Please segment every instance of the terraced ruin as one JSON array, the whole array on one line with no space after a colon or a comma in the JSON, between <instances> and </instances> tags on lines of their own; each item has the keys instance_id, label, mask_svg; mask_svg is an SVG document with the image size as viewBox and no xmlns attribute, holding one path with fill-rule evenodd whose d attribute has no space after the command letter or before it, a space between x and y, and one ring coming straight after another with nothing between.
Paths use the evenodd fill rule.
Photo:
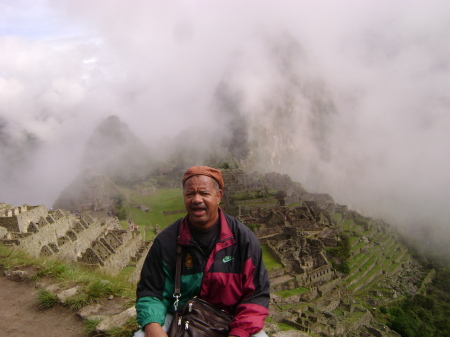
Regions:
<instances>
[{"instance_id":1,"label":"terraced ruin","mask_svg":"<svg viewBox=\"0 0 450 337\"><path fill-rule=\"evenodd\" d=\"M140 263L149 247L149 243L142 240L141 233L135 230L122 229L117 218L100 214L100 218L94 217L87 213L72 212L65 210L48 211L44 205L34 206L23 205L19 207L2 204L0 208L0 234L2 238L0 242L7 246L14 246L21 249L34 257L41 257L50 256L71 262L76 262L90 268L98 268L112 274L117 274L125 267L131 264L136 265Z\"/></svg>"},{"instance_id":2,"label":"terraced ruin","mask_svg":"<svg viewBox=\"0 0 450 337\"><path fill-rule=\"evenodd\" d=\"M271 280L271 306L266 332L290 329L299 330L311 336L399 336L377 320L380 306L396 300L407 294L418 292L426 276L411 259L410 254L390 225L382 221L369 218L336 203L330 195L309 193L298 183L292 182L288 176L275 173L262 174L245 172L241 170L223 170L225 182L225 196L221 206L226 212L236 216L256 234L263 246L264 256ZM0 206L0 242L22 249L34 256L52 256L80 263L90 267L102 269L110 273L118 273L126 266L134 269L129 282L137 283L140 268L155 234L168 223L149 224L148 220L136 221L140 228L121 224L117 218L106 213L111 209L97 209L99 203L95 200L84 200L83 207L91 210L61 210L49 211L43 206L26 206L14 207L4 204ZM143 196L165 188L177 186L182 172L172 172L145 184L129 189L124 199L134 206L129 209L136 214L144 215L154 207L150 204L145 205ZM160 211L162 217L172 218L183 216L178 203L173 203L179 206ZM133 205L133 195L139 196L140 204Z\"/></svg>"}]
</instances>

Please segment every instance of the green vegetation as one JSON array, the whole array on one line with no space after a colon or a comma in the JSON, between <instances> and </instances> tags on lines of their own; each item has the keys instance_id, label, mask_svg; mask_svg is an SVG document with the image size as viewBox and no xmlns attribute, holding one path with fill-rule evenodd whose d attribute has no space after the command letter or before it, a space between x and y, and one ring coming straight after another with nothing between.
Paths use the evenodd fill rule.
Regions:
<instances>
[{"instance_id":1,"label":"green vegetation","mask_svg":"<svg viewBox=\"0 0 450 337\"><path fill-rule=\"evenodd\" d=\"M344 231L349 231L351 227L352 225L353 227L353 220L349 219L351 220L348 220L344 223L343 228Z\"/></svg>"},{"instance_id":2,"label":"green vegetation","mask_svg":"<svg viewBox=\"0 0 450 337\"><path fill-rule=\"evenodd\" d=\"M237 201L254 199L258 199L263 198L265 197L263 193L260 191L253 191L255 192L251 192L237 193L230 196L230 197L233 201Z\"/></svg>"},{"instance_id":3,"label":"green vegetation","mask_svg":"<svg viewBox=\"0 0 450 337\"><path fill-rule=\"evenodd\" d=\"M340 261L340 263L332 262L333 268L347 275L350 273L350 268L348 262L351 256L351 239L347 234L342 234L341 239L338 243L337 247L327 249L327 253Z\"/></svg>"},{"instance_id":4,"label":"green vegetation","mask_svg":"<svg viewBox=\"0 0 450 337\"><path fill-rule=\"evenodd\" d=\"M352 246L361 238L358 236L351 236L349 239L350 245Z\"/></svg>"},{"instance_id":5,"label":"green vegetation","mask_svg":"<svg viewBox=\"0 0 450 337\"><path fill-rule=\"evenodd\" d=\"M247 223L246 226L251 230L254 232L254 231L259 229L261 226L261 224L253 223Z\"/></svg>"},{"instance_id":6,"label":"green vegetation","mask_svg":"<svg viewBox=\"0 0 450 337\"><path fill-rule=\"evenodd\" d=\"M73 310L79 309L91 303L99 302L103 298L105 298L111 295L117 297L121 296L127 299L127 307L133 305L135 300L135 286L127 281L125 275L111 276L95 270L90 269L86 269L81 266L76 264L59 261L53 258L33 258L22 251L10 248L0 244L0 263L1 269L7 270L15 267L37 269L36 275L32 276L32 280L36 281L44 277L53 279L62 288L68 289L74 287L78 287L78 291L76 295L68 299L63 305ZM53 292L43 289L37 293L38 306L42 309L47 309L59 305L59 300ZM104 337L123 336L129 336L131 330L138 327L134 320L129 325L120 329L122 334L117 334L118 332L114 331ZM100 321L91 321L86 323L91 332ZM122 332L127 330L127 335Z\"/></svg>"},{"instance_id":7,"label":"green vegetation","mask_svg":"<svg viewBox=\"0 0 450 337\"><path fill-rule=\"evenodd\" d=\"M283 267L281 263L276 260L275 258L269 250L267 246L268 245L261 245L262 248L263 258L264 263L268 271L269 271L276 268L281 268Z\"/></svg>"},{"instance_id":8,"label":"green vegetation","mask_svg":"<svg viewBox=\"0 0 450 337\"><path fill-rule=\"evenodd\" d=\"M388 322L387 325L405 337L439 337L450 336L450 320L447 319L450 315L450 271L448 267L446 268L439 268L436 273L436 277L427 291L426 296L418 294L400 301L396 306L380 308L380 312L385 315Z\"/></svg>"},{"instance_id":9,"label":"green vegetation","mask_svg":"<svg viewBox=\"0 0 450 337\"><path fill-rule=\"evenodd\" d=\"M89 304L97 302L102 298L112 295L117 296L122 294L124 289L120 286L109 281L100 279L91 279L86 281L80 285L80 291L74 296L68 299L65 304L72 310L77 310Z\"/></svg>"},{"instance_id":10,"label":"green vegetation","mask_svg":"<svg viewBox=\"0 0 450 337\"><path fill-rule=\"evenodd\" d=\"M39 308L42 309L47 309L52 307L58 304L59 302L57 296L53 293L44 289L43 289L39 291L37 295L37 299L39 304Z\"/></svg>"},{"instance_id":11,"label":"green vegetation","mask_svg":"<svg viewBox=\"0 0 450 337\"><path fill-rule=\"evenodd\" d=\"M335 223L339 223L341 221L342 217L342 213L336 212L335 214L334 212L333 219L334 220L337 222Z\"/></svg>"},{"instance_id":12,"label":"green vegetation","mask_svg":"<svg viewBox=\"0 0 450 337\"><path fill-rule=\"evenodd\" d=\"M281 322L277 323L277 324L280 329L280 331L297 330L296 327L293 326L287 323L283 322Z\"/></svg>"},{"instance_id":13,"label":"green vegetation","mask_svg":"<svg viewBox=\"0 0 450 337\"><path fill-rule=\"evenodd\" d=\"M450 336L450 322L448 318L450 314L450 277L449 264L446 256L429 255L424 257L423 251L419 252L413 247L409 247L413 253L411 254L399 244L396 235L387 228L383 231L374 231L370 229L363 231L361 227L356 225L354 221L342 219L339 225L345 234L360 233L369 239L369 243L364 242L356 235L349 237L344 249L341 247L334 249L327 248L327 252L331 257L342 259L348 262L349 276L345 282L347 289L353 292L353 299L357 300L360 305L373 312L376 319L380 322L387 325L404 337L413 337ZM379 282L390 275L394 275L401 267L401 263L408 261L411 255L420 259L422 265L436 270L436 276L431 286L427 286L425 294L419 292L413 295L401 295L394 300L389 300L384 296L371 295L383 303L376 311L364 300L370 290L378 290L385 294L389 293L391 289L385 289L378 286ZM349 323L358 318L359 312L348 318ZM339 315L339 311L335 309L334 314ZM334 268L338 269L339 265L333 264Z\"/></svg>"},{"instance_id":14,"label":"green vegetation","mask_svg":"<svg viewBox=\"0 0 450 337\"><path fill-rule=\"evenodd\" d=\"M88 334L94 334L95 332L95 330L96 326L102 321L99 319L93 319L91 320L85 320L84 322L85 328Z\"/></svg>"},{"instance_id":15,"label":"green vegetation","mask_svg":"<svg viewBox=\"0 0 450 337\"><path fill-rule=\"evenodd\" d=\"M275 293L275 294L280 296L284 298L290 297L294 295L300 295L309 291L309 289L304 287L299 287L294 289L288 290L282 290Z\"/></svg>"},{"instance_id":16,"label":"green vegetation","mask_svg":"<svg viewBox=\"0 0 450 337\"><path fill-rule=\"evenodd\" d=\"M174 188L170 189L158 189L154 194L145 196L134 194L131 195L131 204L137 204L148 205L150 209L149 212L145 212L138 210L143 213L136 212L137 209L133 208L133 217L135 214L138 218L132 220L138 225L148 225L150 222L153 226L157 224L162 228L166 228L169 224L162 212L165 211L176 211L185 209L182 192L181 188ZM178 219L184 214L178 215Z\"/></svg>"},{"instance_id":17,"label":"green vegetation","mask_svg":"<svg viewBox=\"0 0 450 337\"><path fill-rule=\"evenodd\" d=\"M128 228L129 224L126 220L130 219L138 226L141 232L145 237L148 242L156 236L155 227L157 224L162 229L166 227L172 223L185 215L184 211L185 207L181 188L173 188L157 189L152 195L141 195L138 191L143 187L149 184L136 185L132 188L120 187L123 194L129 196L130 203L119 208L126 215L123 219L120 217L122 228ZM149 207L149 211L144 211L137 207L132 207L129 205L144 205ZM181 213L169 214L163 214L172 211L182 211ZM151 225L153 230L146 230ZM117 206L116 211L117 214Z\"/></svg>"},{"instance_id":18,"label":"green vegetation","mask_svg":"<svg viewBox=\"0 0 450 337\"><path fill-rule=\"evenodd\" d=\"M114 211L115 211L119 220L125 220L127 217L127 210L124 204L123 203L123 198L119 196L119 197L116 198L115 203Z\"/></svg>"}]
</instances>

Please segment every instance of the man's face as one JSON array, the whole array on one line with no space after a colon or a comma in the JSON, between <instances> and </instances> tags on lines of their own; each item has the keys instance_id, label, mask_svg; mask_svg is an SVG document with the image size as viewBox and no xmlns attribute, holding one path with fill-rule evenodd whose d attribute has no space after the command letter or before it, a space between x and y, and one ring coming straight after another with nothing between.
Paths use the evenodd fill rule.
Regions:
<instances>
[{"instance_id":1,"label":"man's face","mask_svg":"<svg viewBox=\"0 0 450 337\"><path fill-rule=\"evenodd\" d=\"M183 192L185 205L191 224L198 229L206 229L212 226L218 218L218 206L221 200L223 193L221 189L218 189L214 179L210 177L202 175L197 175L188 179L185 183Z\"/></svg>"}]
</instances>

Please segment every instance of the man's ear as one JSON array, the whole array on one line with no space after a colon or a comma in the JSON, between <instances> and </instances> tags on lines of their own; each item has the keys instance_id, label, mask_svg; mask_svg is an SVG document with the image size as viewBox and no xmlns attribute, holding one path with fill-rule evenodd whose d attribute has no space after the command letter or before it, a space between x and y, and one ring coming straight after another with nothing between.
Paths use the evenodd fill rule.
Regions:
<instances>
[{"instance_id":1,"label":"man's ear","mask_svg":"<svg viewBox=\"0 0 450 337\"><path fill-rule=\"evenodd\" d=\"M218 204L220 204L220 202L223 196L223 192L222 189L219 189L217 194L218 196Z\"/></svg>"}]
</instances>

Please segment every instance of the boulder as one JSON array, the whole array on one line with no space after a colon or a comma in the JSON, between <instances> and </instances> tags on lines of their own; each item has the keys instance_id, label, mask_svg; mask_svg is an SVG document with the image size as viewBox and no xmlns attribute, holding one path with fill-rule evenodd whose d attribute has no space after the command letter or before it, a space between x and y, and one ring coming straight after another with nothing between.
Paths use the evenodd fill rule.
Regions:
<instances>
[{"instance_id":1,"label":"boulder","mask_svg":"<svg viewBox=\"0 0 450 337\"><path fill-rule=\"evenodd\" d=\"M99 332L104 332L109 331L117 327L119 327L123 325L131 318L136 317L136 310L134 306L116 315L111 316L105 319L97 325L96 330Z\"/></svg>"}]
</instances>

